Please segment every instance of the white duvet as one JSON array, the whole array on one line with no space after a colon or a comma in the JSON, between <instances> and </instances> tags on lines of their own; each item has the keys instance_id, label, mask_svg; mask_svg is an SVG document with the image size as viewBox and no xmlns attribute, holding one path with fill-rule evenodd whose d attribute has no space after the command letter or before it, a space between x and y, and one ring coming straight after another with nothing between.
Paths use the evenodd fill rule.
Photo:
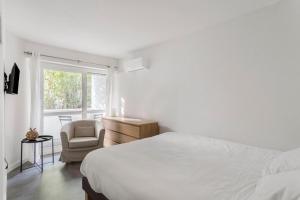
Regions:
<instances>
[{"instance_id":1,"label":"white duvet","mask_svg":"<svg viewBox=\"0 0 300 200\"><path fill-rule=\"evenodd\" d=\"M223 200L248 200L254 191L256 183L261 176L262 170L279 152L271 150L258 148L210 138L202 137L194 134L178 133L170 132L146 139L102 149L96 150L88 154L82 163L81 168L81 173L88 178L90 184L94 191L102 193L110 200Z\"/></svg>"}]
</instances>

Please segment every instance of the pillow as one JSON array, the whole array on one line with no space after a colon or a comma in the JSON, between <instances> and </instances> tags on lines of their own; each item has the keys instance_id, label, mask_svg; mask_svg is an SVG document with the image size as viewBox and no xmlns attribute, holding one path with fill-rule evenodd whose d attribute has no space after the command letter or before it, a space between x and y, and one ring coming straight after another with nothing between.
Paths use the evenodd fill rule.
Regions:
<instances>
[{"instance_id":1,"label":"pillow","mask_svg":"<svg viewBox=\"0 0 300 200\"><path fill-rule=\"evenodd\" d=\"M259 181L257 185L254 193L251 197L250 200L299 200L300 198L300 170L296 170L292 171L286 172L262 177Z\"/></svg>"},{"instance_id":2,"label":"pillow","mask_svg":"<svg viewBox=\"0 0 300 200\"><path fill-rule=\"evenodd\" d=\"M92 126L84 126L86 127L80 126L76 126L75 129L75 137L95 137L95 128Z\"/></svg>"},{"instance_id":3,"label":"pillow","mask_svg":"<svg viewBox=\"0 0 300 200\"><path fill-rule=\"evenodd\" d=\"M268 166L264 169L263 174L263 175L267 175L279 173L289 171L299 169L300 171L300 148L298 148L293 150L281 153L281 154L273 159Z\"/></svg>"}]
</instances>

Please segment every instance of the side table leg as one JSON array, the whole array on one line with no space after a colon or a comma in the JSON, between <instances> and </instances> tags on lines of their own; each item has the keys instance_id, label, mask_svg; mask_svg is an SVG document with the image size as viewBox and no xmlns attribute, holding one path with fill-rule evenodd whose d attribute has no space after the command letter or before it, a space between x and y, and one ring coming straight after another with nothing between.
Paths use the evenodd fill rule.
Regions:
<instances>
[{"instance_id":1,"label":"side table leg","mask_svg":"<svg viewBox=\"0 0 300 200\"><path fill-rule=\"evenodd\" d=\"M34 166L36 163L36 143L34 143Z\"/></svg>"},{"instance_id":2,"label":"side table leg","mask_svg":"<svg viewBox=\"0 0 300 200\"><path fill-rule=\"evenodd\" d=\"M20 172L22 172L23 165L22 167L23 164L22 163L23 155L22 157L23 151L23 144L21 141L21 154L20 167Z\"/></svg>"},{"instance_id":3,"label":"side table leg","mask_svg":"<svg viewBox=\"0 0 300 200\"><path fill-rule=\"evenodd\" d=\"M43 173L43 142L41 142L41 170Z\"/></svg>"},{"instance_id":4,"label":"side table leg","mask_svg":"<svg viewBox=\"0 0 300 200\"><path fill-rule=\"evenodd\" d=\"M54 147L53 136L52 138L52 161L54 165Z\"/></svg>"}]
</instances>

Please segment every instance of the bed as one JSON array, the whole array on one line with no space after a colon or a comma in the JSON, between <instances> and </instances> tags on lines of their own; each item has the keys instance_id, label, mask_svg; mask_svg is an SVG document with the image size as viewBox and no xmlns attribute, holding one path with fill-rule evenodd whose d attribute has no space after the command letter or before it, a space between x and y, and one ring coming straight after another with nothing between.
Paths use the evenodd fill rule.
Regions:
<instances>
[{"instance_id":1,"label":"bed","mask_svg":"<svg viewBox=\"0 0 300 200\"><path fill-rule=\"evenodd\" d=\"M87 199L124 200L180 200L184 199L193 200L248 200L251 196L255 189L256 183L261 176L262 170L274 157L280 153L279 151L254 147L222 140L204 137L195 134L169 132L160 135L134 142L118 145L108 148L96 150L88 154L81 164L81 172L83 175L83 188L86 192Z\"/></svg>"}]
</instances>

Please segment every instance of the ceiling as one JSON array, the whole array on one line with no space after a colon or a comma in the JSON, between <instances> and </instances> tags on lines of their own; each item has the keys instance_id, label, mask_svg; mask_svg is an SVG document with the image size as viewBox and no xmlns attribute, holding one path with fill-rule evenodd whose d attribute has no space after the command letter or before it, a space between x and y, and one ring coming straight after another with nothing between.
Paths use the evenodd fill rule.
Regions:
<instances>
[{"instance_id":1,"label":"ceiling","mask_svg":"<svg viewBox=\"0 0 300 200\"><path fill-rule=\"evenodd\" d=\"M279 0L6 0L5 5L7 24L8 29L17 35L25 39L45 44L96 54L117 57L121 57L128 52L179 37L183 35L198 31L204 28L254 11L277 2Z\"/></svg>"}]
</instances>

